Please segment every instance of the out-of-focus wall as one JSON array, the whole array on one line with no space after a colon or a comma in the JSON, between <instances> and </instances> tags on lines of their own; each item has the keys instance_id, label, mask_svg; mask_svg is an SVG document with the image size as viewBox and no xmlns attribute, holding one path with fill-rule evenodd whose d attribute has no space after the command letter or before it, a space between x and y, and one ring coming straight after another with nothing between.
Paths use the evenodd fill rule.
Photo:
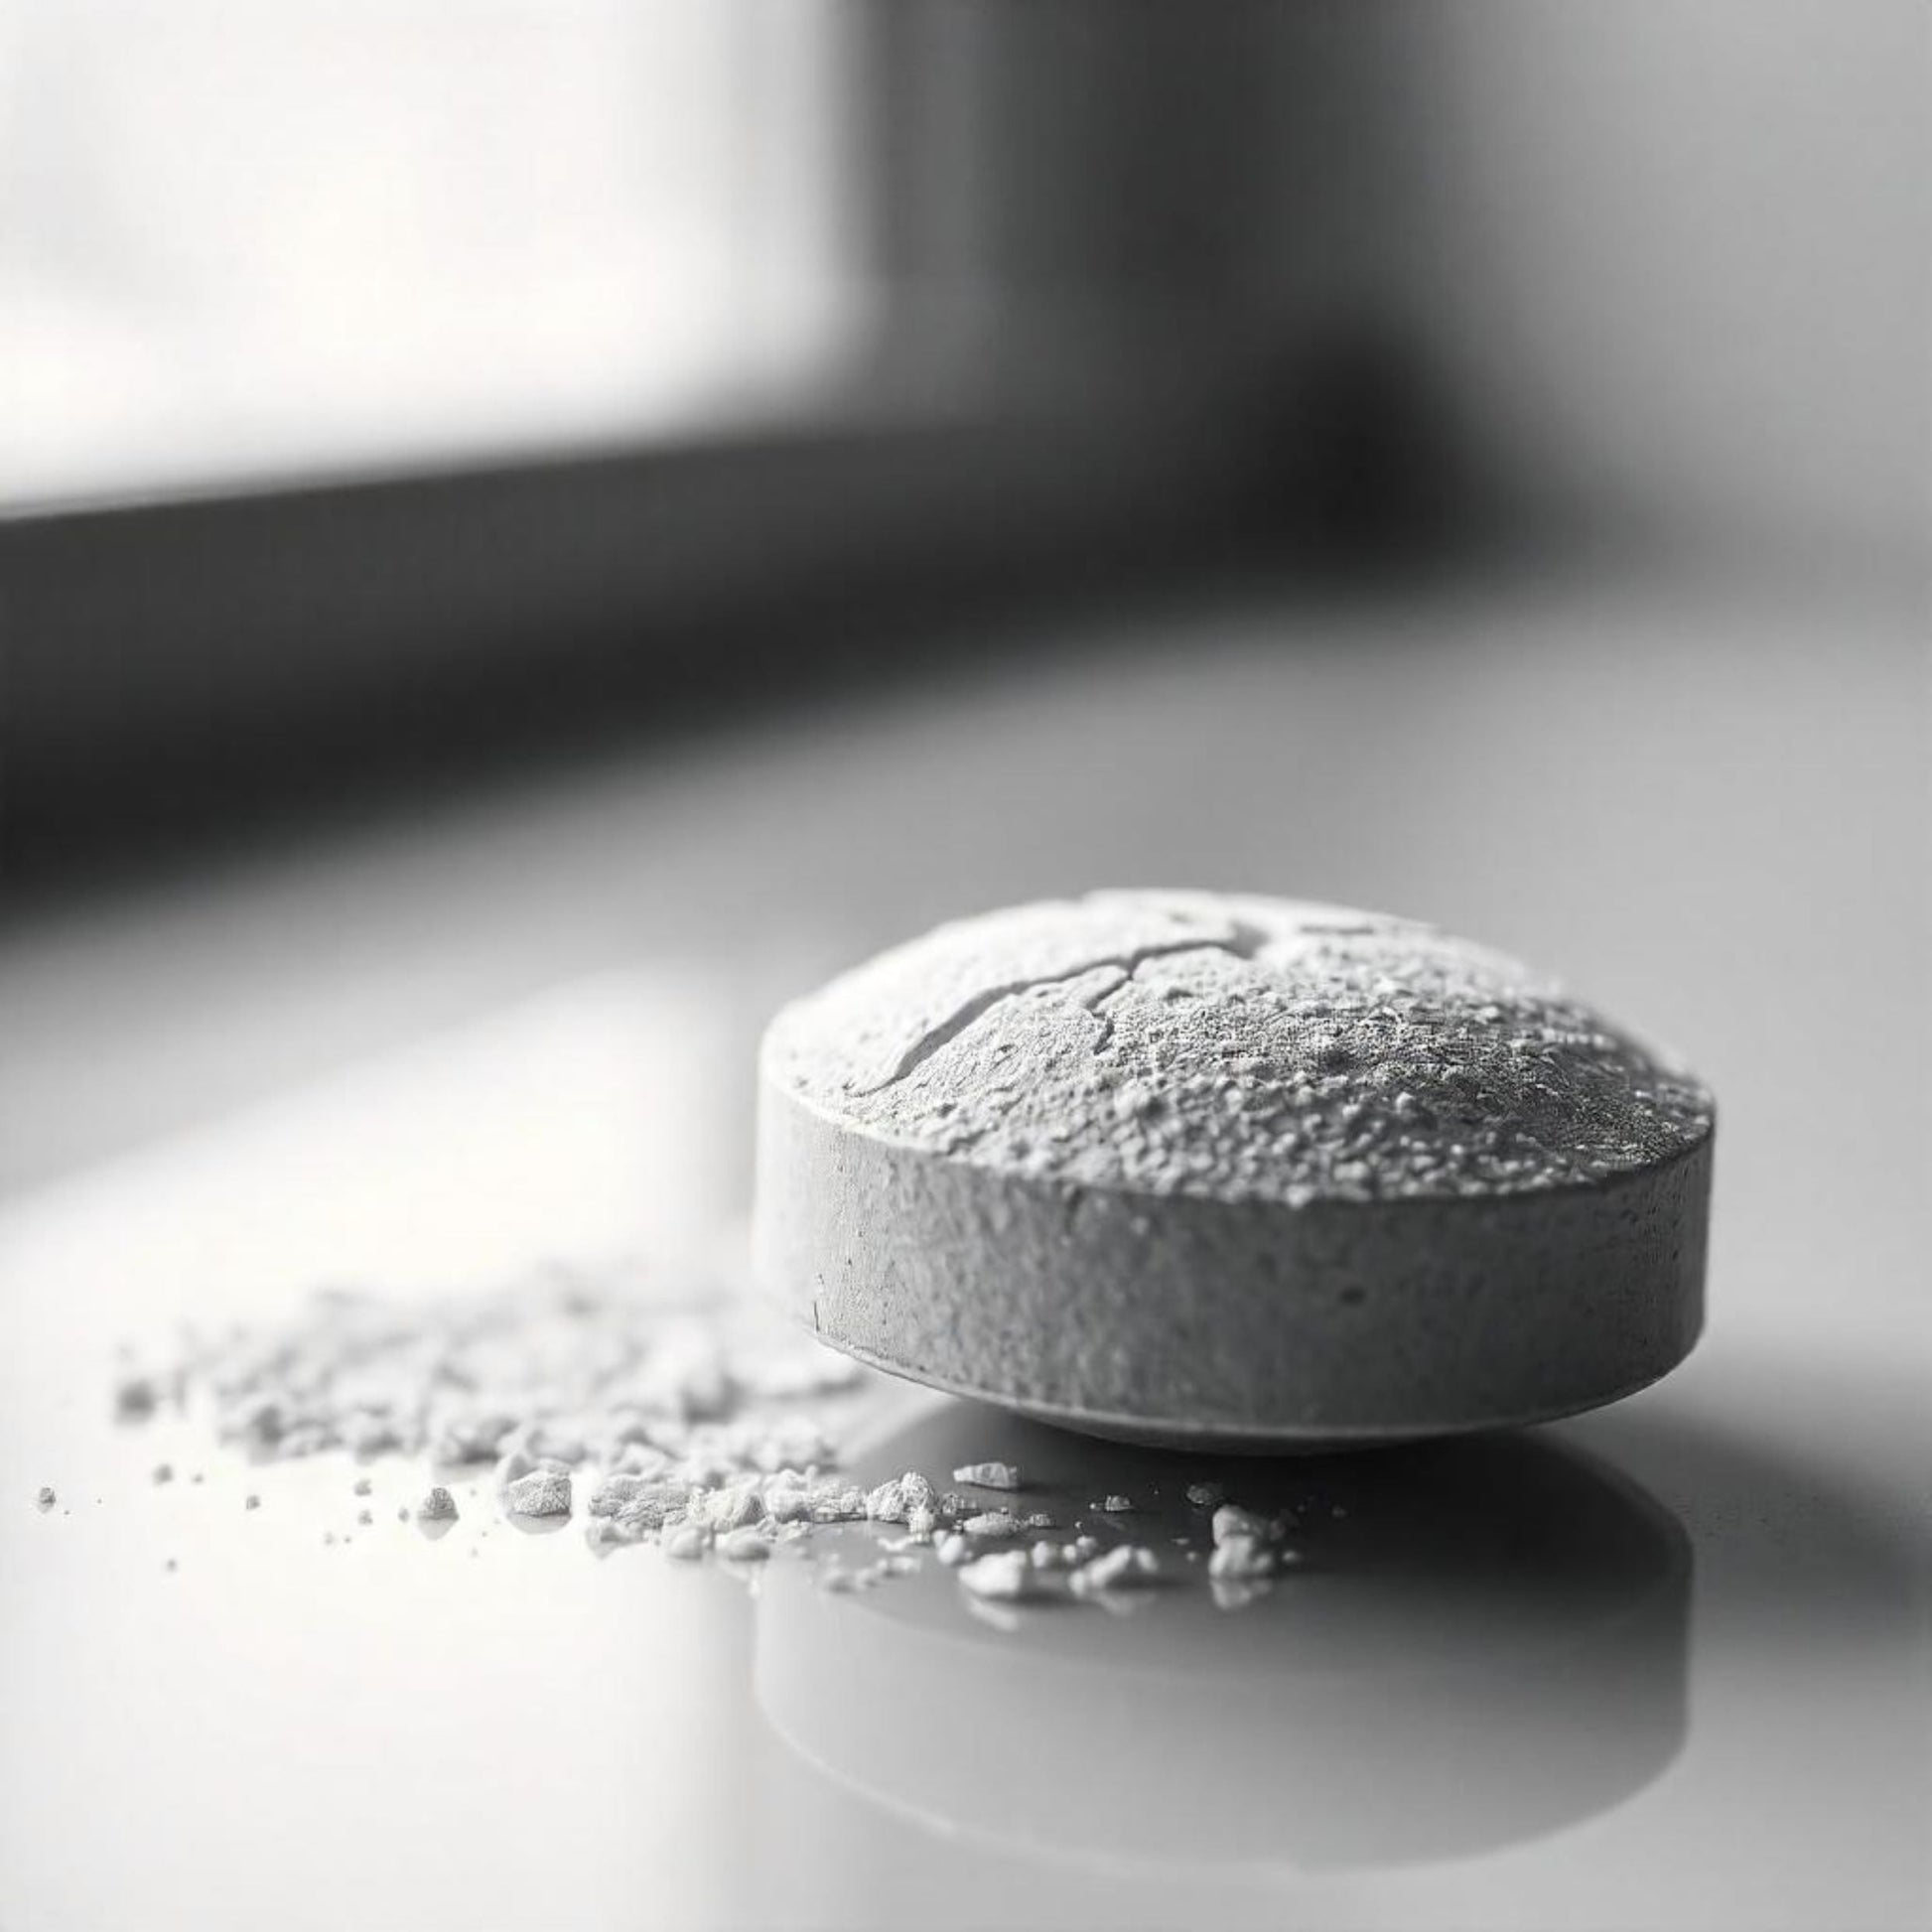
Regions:
<instances>
[{"instance_id":1,"label":"out-of-focus wall","mask_svg":"<svg viewBox=\"0 0 1932 1932\"><path fill-rule=\"evenodd\" d=\"M1412 289L1488 434L1529 483L1587 514L1625 517L1696 546L1813 546L1819 557L1923 569L1932 510L1928 496L1929 252L1932 242L1932 11L1916 0L1621 0L1611 6L1509 0L1415 9L1418 68L1435 78L1436 251Z\"/></svg>"},{"instance_id":2,"label":"out-of-focus wall","mask_svg":"<svg viewBox=\"0 0 1932 1932\"><path fill-rule=\"evenodd\" d=\"M1310 380L1325 380L1352 331L1375 354L1339 365L1435 382L1477 470L1491 469L1538 539L1565 527L1728 554L1794 546L1856 565L1923 559L1927 529L1930 10L1918 0L1209 0L1183 7L1130 0L886 0L865 6L873 63L859 89L876 119L855 191L874 207L875 268L896 300L941 340L1055 342L1081 359L1240 356L1272 343L1286 372L1311 345Z\"/></svg>"}]
</instances>

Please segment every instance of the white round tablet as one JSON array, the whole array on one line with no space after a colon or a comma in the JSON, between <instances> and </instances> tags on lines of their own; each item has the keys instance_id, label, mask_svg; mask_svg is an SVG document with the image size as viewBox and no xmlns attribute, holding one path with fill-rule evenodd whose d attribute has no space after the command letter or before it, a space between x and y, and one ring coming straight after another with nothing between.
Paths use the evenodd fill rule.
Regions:
<instances>
[{"instance_id":1,"label":"white round tablet","mask_svg":"<svg viewBox=\"0 0 1932 1932\"><path fill-rule=\"evenodd\" d=\"M1701 1328L1714 1108L1697 1079L1510 959L1408 920L1302 901L1149 890L1028 905L949 924L868 962L777 1016L762 1050L756 1238L760 1277L830 1344L893 1372L1094 1433L1208 1448L1316 1449L1525 1423L1604 1403L1652 1381L1685 1357Z\"/></svg>"}]
</instances>

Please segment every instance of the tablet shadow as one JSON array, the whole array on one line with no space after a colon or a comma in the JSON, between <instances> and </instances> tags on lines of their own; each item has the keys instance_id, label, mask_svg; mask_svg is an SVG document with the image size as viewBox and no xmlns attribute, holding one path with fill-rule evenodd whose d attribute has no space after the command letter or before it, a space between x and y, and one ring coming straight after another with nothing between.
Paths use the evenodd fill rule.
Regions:
<instances>
[{"instance_id":1,"label":"tablet shadow","mask_svg":"<svg viewBox=\"0 0 1932 1932\"><path fill-rule=\"evenodd\" d=\"M974 1617L951 1573L936 1566L862 1595L819 1591L804 1567L777 1566L759 1607L757 1682L760 1706L779 1733L819 1769L897 1812L1011 1847L1107 1862L1370 1866L1466 1856L1533 1839L1601 1812L1645 1787L1684 1743L1692 1545L1674 1516L1634 1482L1546 1435L1515 1434L1348 1456L1217 1462L1080 1438L962 1403L931 1403L860 1461L860 1480L917 1467L941 1483L961 1464L995 1455L1021 1465L1024 1508L1159 1551L1173 1580L1113 1617L1087 1603L1045 1603L1000 1629ZM1302 1565L1237 1609L1220 1600L1206 1580L1207 1512L1187 1502L1186 1486L1211 1479L1248 1508L1291 1515ZM1133 1512L1107 1514L1096 1502L1130 1496Z\"/></svg>"}]
</instances>

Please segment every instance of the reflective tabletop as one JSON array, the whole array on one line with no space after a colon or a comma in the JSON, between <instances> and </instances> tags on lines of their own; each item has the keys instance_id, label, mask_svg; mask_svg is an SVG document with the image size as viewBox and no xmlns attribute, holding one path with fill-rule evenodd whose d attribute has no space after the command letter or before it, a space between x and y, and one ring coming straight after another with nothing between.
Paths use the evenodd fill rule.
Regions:
<instances>
[{"instance_id":1,"label":"reflective tabletop","mask_svg":"<svg viewBox=\"0 0 1932 1932\"><path fill-rule=\"evenodd\" d=\"M1079 648L576 770L12 929L0 951L10 1069L0 1249L0 1926L31 1927L1176 1926L1922 1926L1931 1903L1932 1691L1926 1667L1922 676L1915 641L1874 618L1548 586L1428 608L1325 611L1259 595L1096 631ZM840 1527L752 1573L519 1530L473 1484L448 1535L397 1521L425 1474L402 1458L249 1461L191 1414L116 1419L115 1377L197 1331L275 1323L329 1283L407 1300L557 1259L586 1267L640 1250L729 1277L744 1239L755 1038L773 1004L862 952L950 912L1091 884L1189 881L1333 897L1429 916L1546 965L1684 1052L1721 1096L1709 1334L1683 1370L1611 1409L1539 1430L1354 1456L1223 1462L1091 1442L869 1374L838 1410L854 1479L1010 1459L1027 1509L1159 1552L1162 1578L1109 1603L977 1603L937 1561L863 1591L823 1584L874 1532ZM1206 1578L1199 1482L1294 1522L1302 1562L1261 1589Z\"/></svg>"}]
</instances>

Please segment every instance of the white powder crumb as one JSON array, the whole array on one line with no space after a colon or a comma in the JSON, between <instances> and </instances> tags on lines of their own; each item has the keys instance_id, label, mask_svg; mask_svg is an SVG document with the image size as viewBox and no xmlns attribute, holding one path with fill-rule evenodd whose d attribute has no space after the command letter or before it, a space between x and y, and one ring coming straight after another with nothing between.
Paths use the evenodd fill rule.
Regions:
<instances>
[{"instance_id":1,"label":"white powder crumb","mask_svg":"<svg viewBox=\"0 0 1932 1932\"><path fill-rule=\"evenodd\" d=\"M930 1544L936 1532L938 1519L934 1509L926 1506L916 1506L908 1509L905 1519L910 1542Z\"/></svg>"},{"instance_id":2,"label":"white powder crumb","mask_svg":"<svg viewBox=\"0 0 1932 1932\"><path fill-rule=\"evenodd\" d=\"M1270 1535L1270 1525L1258 1515L1234 1505L1225 1504L1215 1509L1210 1525L1213 1542L1218 1546L1231 1537L1242 1537L1254 1542L1264 1540Z\"/></svg>"},{"instance_id":3,"label":"white powder crumb","mask_svg":"<svg viewBox=\"0 0 1932 1932\"><path fill-rule=\"evenodd\" d=\"M1159 1562L1153 1550L1134 1545L1122 1545L1074 1570L1068 1579L1068 1587L1076 1596L1087 1596L1111 1589L1145 1585L1159 1577Z\"/></svg>"},{"instance_id":4,"label":"white powder crumb","mask_svg":"<svg viewBox=\"0 0 1932 1932\"><path fill-rule=\"evenodd\" d=\"M974 1515L966 1519L959 1527L969 1536L996 1538L1012 1537L1019 1534L1022 1526L1019 1518L1008 1510L995 1510Z\"/></svg>"},{"instance_id":5,"label":"white powder crumb","mask_svg":"<svg viewBox=\"0 0 1932 1932\"><path fill-rule=\"evenodd\" d=\"M1024 1520L1023 1527L1035 1531L1055 1529L1057 1525L1055 1521L1049 1514L1042 1512L1035 1512L1028 1515Z\"/></svg>"},{"instance_id":6,"label":"white powder crumb","mask_svg":"<svg viewBox=\"0 0 1932 1932\"><path fill-rule=\"evenodd\" d=\"M261 1502L259 1494L250 1493L244 1497L244 1509L252 1511L260 1508Z\"/></svg>"},{"instance_id":7,"label":"white powder crumb","mask_svg":"<svg viewBox=\"0 0 1932 1932\"><path fill-rule=\"evenodd\" d=\"M406 1504L398 1505L396 1513L397 1521L408 1522L410 1513Z\"/></svg>"},{"instance_id":8,"label":"white powder crumb","mask_svg":"<svg viewBox=\"0 0 1932 1932\"><path fill-rule=\"evenodd\" d=\"M426 1522L455 1521L460 1513L455 1499L448 1487L438 1485L430 1488L419 1503L416 1513L419 1519Z\"/></svg>"},{"instance_id":9,"label":"white powder crumb","mask_svg":"<svg viewBox=\"0 0 1932 1932\"><path fill-rule=\"evenodd\" d=\"M964 1465L953 1470L951 1478L954 1482L974 1487L1004 1490L1018 1490L1022 1485L1021 1475L1017 1466L1000 1460L988 1460Z\"/></svg>"},{"instance_id":10,"label":"white powder crumb","mask_svg":"<svg viewBox=\"0 0 1932 1932\"><path fill-rule=\"evenodd\" d=\"M156 1485L164 1485L173 1481L174 1473L171 1463L161 1462L154 1467L151 1478Z\"/></svg>"},{"instance_id":11,"label":"white powder crumb","mask_svg":"<svg viewBox=\"0 0 1932 1932\"><path fill-rule=\"evenodd\" d=\"M1208 1565L1210 1578L1232 1581L1250 1582L1271 1577L1277 1567L1274 1553L1256 1537L1238 1532L1231 1532L1218 1540Z\"/></svg>"},{"instance_id":12,"label":"white powder crumb","mask_svg":"<svg viewBox=\"0 0 1932 1932\"><path fill-rule=\"evenodd\" d=\"M757 1562L766 1560L770 1553L770 1546L766 1539L758 1529L747 1526L731 1530L719 1537L716 1546L718 1555L728 1560Z\"/></svg>"},{"instance_id":13,"label":"white powder crumb","mask_svg":"<svg viewBox=\"0 0 1932 1932\"><path fill-rule=\"evenodd\" d=\"M961 1586L975 1597L1007 1601L1024 1599L1035 1591L1035 1580L1025 1552L1011 1551L983 1556L961 1568L958 1575Z\"/></svg>"},{"instance_id":14,"label":"white powder crumb","mask_svg":"<svg viewBox=\"0 0 1932 1932\"><path fill-rule=\"evenodd\" d=\"M935 1556L940 1564L947 1567L955 1567L965 1564L971 1556L971 1546L965 1535L955 1531L940 1537L935 1547Z\"/></svg>"},{"instance_id":15,"label":"white powder crumb","mask_svg":"<svg viewBox=\"0 0 1932 1932\"><path fill-rule=\"evenodd\" d=\"M814 1491L811 1513L812 1520L819 1523L867 1520L867 1493L855 1485L842 1485L834 1482L821 1485Z\"/></svg>"},{"instance_id":16,"label":"white powder crumb","mask_svg":"<svg viewBox=\"0 0 1932 1932\"><path fill-rule=\"evenodd\" d=\"M352 1486L352 1493L359 1497L366 1497L372 1493L372 1483L370 1478L365 1475L356 1479Z\"/></svg>"},{"instance_id":17,"label":"white powder crumb","mask_svg":"<svg viewBox=\"0 0 1932 1932\"><path fill-rule=\"evenodd\" d=\"M174 1573L178 1571L178 1562L176 1558L170 1557L165 1561L164 1570L168 1573Z\"/></svg>"},{"instance_id":18,"label":"white powder crumb","mask_svg":"<svg viewBox=\"0 0 1932 1932\"><path fill-rule=\"evenodd\" d=\"M661 1544L662 1553L667 1557L682 1561L694 1561L702 1558L713 1543L713 1532L705 1525L686 1522L673 1527L665 1532Z\"/></svg>"},{"instance_id":19,"label":"white powder crumb","mask_svg":"<svg viewBox=\"0 0 1932 1932\"><path fill-rule=\"evenodd\" d=\"M1202 1482L1188 1485L1185 1492L1186 1500L1196 1508L1211 1509L1216 1508L1225 1501L1226 1493L1224 1486L1216 1482Z\"/></svg>"},{"instance_id":20,"label":"white powder crumb","mask_svg":"<svg viewBox=\"0 0 1932 1932\"><path fill-rule=\"evenodd\" d=\"M921 1566L918 1558L908 1554L892 1554L883 1557L873 1568L883 1578L897 1577L917 1573Z\"/></svg>"},{"instance_id":21,"label":"white powder crumb","mask_svg":"<svg viewBox=\"0 0 1932 1932\"><path fill-rule=\"evenodd\" d=\"M366 1507L357 1512L357 1523L363 1526L373 1525L373 1512Z\"/></svg>"},{"instance_id":22,"label":"white powder crumb","mask_svg":"<svg viewBox=\"0 0 1932 1932\"><path fill-rule=\"evenodd\" d=\"M1034 1544L1029 1554L1031 1563L1037 1569L1048 1569L1056 1566L1060 1560L1059 1547L1050 1542L1042 1540Z\"/></svg>"},{"instance_id":23,"label":"white powder crumb","mask_svg":"<svg viewBox=\"0 0 1932 1932\"><path fill-rule=\"evenodd\" d=\"M705 1521L717 1532L725 1533L750 1527L764 1518L765 1508L757 1476L744 1476L703 1494L687 1505L687 1516Z\"/></svg>"},{"instance_id":24,"label":"white powder crumb","mask_svg":"<svg viewBox=\"0 0 1932 1932\"><path fill-rule=\"evenodd\" d=\"M49 1512L56 1506L58 1499L56 1492L51 1486L42 1486L37 1493L36 1506L43 1513Z\"/></svg>"},{"instance_id":25,"label":"white powder crumb","mask_svg":"<svg viewBox=\"0 0 1932 1932\"><path fill-rule=\"evenodd\" d=\"M1131 1512L1136 1507L1131 1498L1121 1494L1109 1494L1099 1506L1104 1512L1111 1513Z\"/></svg>"},{"instance_id":26,"label":"white powder crumb","mask_svg":"<svg viewBox=\"0 0 1932 1932\"><path fill-rule=\"evenodd\" d=\"M514 1478L504 1485L502 1492L505 1505L512 1513L532 1517L568 1516L572 1509L572 1483L568 1471L540 1468Z\"/></svg>"},{"instance_id":27,"label":"white powder crumb","mask_svg":"<svg viewBox=\"0 0 1932 1932\"><path fill-rule=\"evenodd\" d=\"M1095 1537L1083 1534L1075 1538L1071 1544L1067 1546L1066 1560L1072 1562L1084 1561L1099 1553L1100 1545Z\"/></svg>"},{"instance_id":28,"label":"white powder crumb","mask_svg":"<svg viewBox=\"0 0 1932 1932\"><path fill-rule=\"evenodd\" d=\"M767 1481L763 1497L767 1518L779 1524L803 1528L813 1520L814 1506L811 1490L801 1483L780 1482L774 1477Z\"/></svg>"},{"instance_id":29,"label":"white powder crumb","mask_svg":"<svg viewBox=\"0 0 1932 1932\"><path fill-rule=\"evenodd\" d=\"M1348 1513L1346 1507L1338 1504L1332 1507L1330 1513L1334 1519L1344 1519Z\"/></svg>"},{"instance_id":30,"label":"white powder crumb","mask_svg":"<svg viewBox=\"0 0 1932 1932\"><path fill-rule=\"evenodd\" d=\"M865 1499L865 1513L870 1520L904 1524L913 1508L931 1512L937 1500L937 1493L928 1479L916 1472L908 1472L876 1487Z\"/></svg>"},{"instance_id":31,"label":"white powder crumb","mask_svg":"<svg viewBox=\"0 0 1932 1932\"><path fill-rule=\"evenodd\" d=\"M683 1487L658 1477L622 1471L608 1474L598 1483L590 1498L589 1509L592 1516L615 1516L641 1508L654 1508L660 1513L684 1495Z\"/></svg>"}]
</instances>

